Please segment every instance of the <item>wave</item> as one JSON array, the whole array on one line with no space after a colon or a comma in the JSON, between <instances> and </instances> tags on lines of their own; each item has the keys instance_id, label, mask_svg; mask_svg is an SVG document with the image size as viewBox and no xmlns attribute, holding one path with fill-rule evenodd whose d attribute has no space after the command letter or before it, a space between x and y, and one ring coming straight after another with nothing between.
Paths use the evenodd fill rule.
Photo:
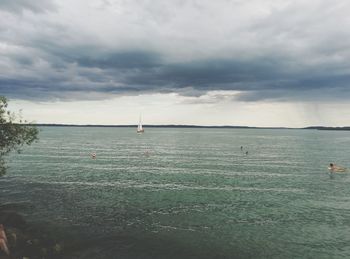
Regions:
<instances>
[{"instance_id":1,"label":"wave","mask_svg":"<svg viewBox=\"0 0 350 259\"><path fill-rule=\"evenodd\" d=\"M87 186L110 187L128 188L141 189L166 190L196 190L219 191L237 191L260 192L285 192L300 193L304 193L305 189L291 188L263 188L253 187L231 186L192 186L180 184L170 183L139 183L134 181L114 182L93 182L71 181L30 181L30 183L40 184L55 185L74 185Z\"/></svg>"}]
</instances>

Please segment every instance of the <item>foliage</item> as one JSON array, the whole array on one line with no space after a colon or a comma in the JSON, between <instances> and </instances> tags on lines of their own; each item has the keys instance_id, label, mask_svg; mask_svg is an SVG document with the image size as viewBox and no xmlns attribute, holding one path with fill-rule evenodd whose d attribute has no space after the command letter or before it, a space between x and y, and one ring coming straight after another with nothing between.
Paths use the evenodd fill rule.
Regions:
<instances>
[{"instance_id":1,"label":"foliage","mask_svg":"<svg viewBox=\"0 0 350 259\"><path fill-rule=\"evenodd\" d=\"M37 139L38 129L34 126L26 125L27 122L19 118L13 113L7 110L8 103L6 98L0 95L0 176L5 174L5 165L4 156L11 151L15 151L20 152L22 147L25 145L29 145Z\"/></svg>"}]
</instances>

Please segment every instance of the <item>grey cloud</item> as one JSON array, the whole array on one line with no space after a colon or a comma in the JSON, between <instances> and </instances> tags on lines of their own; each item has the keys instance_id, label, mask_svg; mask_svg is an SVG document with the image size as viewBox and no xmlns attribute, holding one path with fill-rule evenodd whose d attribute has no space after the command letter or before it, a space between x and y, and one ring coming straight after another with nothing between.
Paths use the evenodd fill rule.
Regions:
<instances>
[{"instance_id":1,"label":"grey cloud","mask_svg":"<svg viewBox=\"0 0 350 259\"><path fill-rule=\"evenodd\" d=\"M211 90L235 90L245 92L238 96L238 100L251 101L281 99L295 99L312 100L320 98L325 95L324 89L332 89L336 92L342 91L342 94L327 94L328 98L338 98L346 96L348 92L350 75L345 74L337 75L325 73L325 68L300 71L291 69L285 60L267 58L245 61L220 59L171 64L162 61L158 54L136 51L121 54L117 53L95 58L83 56L76 59L69 57L69 62L60 60L61 66L60 71L55 67L56 73L35 79L21 78L14 80L0 80L0 92L17 98L50 98L50 94L56 97L59 92L59 98L68 99L71 92L110 94L140 94L150 92L161 92L165 93L176 92L185 96L200 96ZM31 63L26 60L15 60L23 66L27 66ZM312 91L312 96L306 93ZM56 57L50 61L55 62Z\"/></svg>"},{"instance_id":2,"label":"grey cloud","mask_svg":"<svg viewBox=\"0 0 350 259\"><path fill-rule=\"evenodd\" d=\"M134 81L138 83L144 81L143 76L145 76L150 84L162 85L168 82L175 87L179 87L180 88L190 86L208 88L222 85L222 88L229 87L238 83L247 82L254 82L258 80L268 80L275 77L282 72L278 64L272 65L268 62L261 60L256 60L248 62L237 60L216 59L214 60L205 60L186 63L171 64L165 65L159 68L155 69L149 73L146 70L146 75L136 75L129 78L130 82Z\"/></svg>"},{"instance_id":3,"label":"grey cloud","mask_svg":"<svg viewBox=\"0 0 350 259\"><path fill-rule=\"evenodd\" d=\"M54 3L50 0L36 0L32 1L22 0L1 0L0 3L0 9L8 11L8 12L19 13L23 12L25 10L29 10L36 13L41 13L49 11L53 11L57 9Z\"/></svg>"},{"instance_id":4,"label":"grey cloud","mask_svg":"<svg viewBox=\"0 0 350 259\"><path fill-rule=\"evenodd\" d=\"M193 1L188 1L176 11L172 3L154 1L152 7L143 2L139 5L133 1L126 1L119 7L117 2L107 1L109 7L104 9L100 7L96 15L106 12L91 23L81 10L82 20L74 17L67 22L61 8L58 17L44 13L58 8L50 1L5 0L0 2L0 9L8 11L11 22L0 26L0 46L14 47L12 51L0 52L0 93L13 98L47 100L58 98L67 100L72 99L106 98L116 95L130 95L154 92L168 93L173 92L186 96L199 97L212 90L235 90L243 92L236 98L243 101L276 100L312 100L323 99L342 100L349 98L350 54L346 42L350 42L350 36L346 29L348 22L341 16L350 9L346 2L338 0L329 8L329 3L314 0L305 4L300 1L281 1L283 7L273 8L275 1L268 1L264 7L260 1L236 1L235 4L224 2L202 1L200 7ZM249 10L253 16L257 14L246 7L247 3L252 3L266 10L266 14L247 20L245 16L239 13L230 14L226 9L239 10ZM25 23L16 23L18 18L15 13L29 10L35 13L35 18L22 17ZM213 22L207 16L211 8L222 11L223 15L212 14ZM101 28L98 18L103 19L105 15L110 15ZM203 23L199 24L192 18L193 13ZM61 5L69 9L69 1L63 1ZM220 101L224 97L218 96L212 100ZM159 9L166 10L159 15ZM339 29L336 23L343 24ZM185 26L180 22L183 17ZM236 20L230 20L233 16Z\"/></svg>"},{"instance_id":5,"label":"grey cloud","mask_svg":"<svg viewBox=\"0 0 350 259\"><path fill-rule=\"evenodd\" d=\"M125 93L131 93L139 90L129 87L114 87L110 84L106 83L95 83L91 81L77 82L72 83L71 81L43 81L27 79L0 79L0 93L11 98L41 101L51 101L59 99L64 100L94 99L106 99L111 98L110 93L116 94Z\"/></svg>"},{"instance_id":6,"label":"grey cloud","mask_svg":"<svg viewBox=\"0 0 350 259\"><path fill-rule=\"evenodd\" d=\"M160 58L158 54L139 51L127 51L129 52L103 54L96 57L82 57L77 59L78 64L82 66L93 67L97 67L103 69L114 69L112 68L121 69L131 69L135 68L140 69L145 69L155 67L160 65Z\"/></svg>"},{"instance_id":7,"label":"grey cloud","mask_svg":"<svg viewBox=\"0 0 350 259\"><path fill-rule=\"evenodd\" d=\"M316 101L337 102L348 102L350 95L350 90L348 86L344 86L342 87L329 87L322 89L314 88L308 89L310 88L300 89L299 91L295 91L293 88L280 90L278 89L259 91L249 91L243 92L239 94L234 98L237 100L247 102L263 101L267 102L272 101L278 101L283 102L292 100L300 102L312 102Z\"/></svg>"}]
</instances>

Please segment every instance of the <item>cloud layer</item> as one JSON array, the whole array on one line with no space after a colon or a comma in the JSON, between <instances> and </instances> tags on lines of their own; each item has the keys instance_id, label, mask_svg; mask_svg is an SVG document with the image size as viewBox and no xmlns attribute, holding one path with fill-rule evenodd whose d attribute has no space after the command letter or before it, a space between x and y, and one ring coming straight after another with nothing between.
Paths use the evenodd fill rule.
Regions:
<instances>
[{"instance_id":1,"label":"cloud layer","mask_svg":"<svg viewBox=\"0 0 350 259\"><path fill-rule=\"evenodd\" d=\"M326 1L317 0L303 1L296 0L266 1L253 0L247 1L208 0L140 1L107 0L71 1L42 1L6 0L0 2L0 93L16 99L39 100L105 99L117 95L137 95L147 93L176 93L189 96L200 96L211 91L239 91L235 98L245 101L274 100L300 100L305 101L330 100L339 101L348 100L350 96L350 48L350 21L349 17L350 3L344 0Z\"/></svg>"}]
</instances>

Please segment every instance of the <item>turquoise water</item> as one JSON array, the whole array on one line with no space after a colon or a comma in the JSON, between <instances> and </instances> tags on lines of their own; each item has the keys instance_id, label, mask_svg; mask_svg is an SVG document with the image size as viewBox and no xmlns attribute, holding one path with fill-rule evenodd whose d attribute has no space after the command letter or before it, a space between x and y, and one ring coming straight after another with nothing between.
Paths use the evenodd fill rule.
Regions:
<instances>
[{"instance_id":1,"label":"turquoise water","mask_svg":"<svg viewBox=\"0 0 350 259\"><path fill-rule=\"evenodd\" d=\"M8 159L9 170L6 176L0 179L0 203L12 203L32 222L48 226L62 232L79 243L79 258L350 258L350 174L330 175L326 167L331 161L350 168L350 132L301 130L229 129L202 129L146 128L146 134L137 135L134 128L92 128L42 127L39 142L27 148L20 154L12 154ZM89 155L94 152L98 155L94 161Z\"/></svg>"}]
</instances>

